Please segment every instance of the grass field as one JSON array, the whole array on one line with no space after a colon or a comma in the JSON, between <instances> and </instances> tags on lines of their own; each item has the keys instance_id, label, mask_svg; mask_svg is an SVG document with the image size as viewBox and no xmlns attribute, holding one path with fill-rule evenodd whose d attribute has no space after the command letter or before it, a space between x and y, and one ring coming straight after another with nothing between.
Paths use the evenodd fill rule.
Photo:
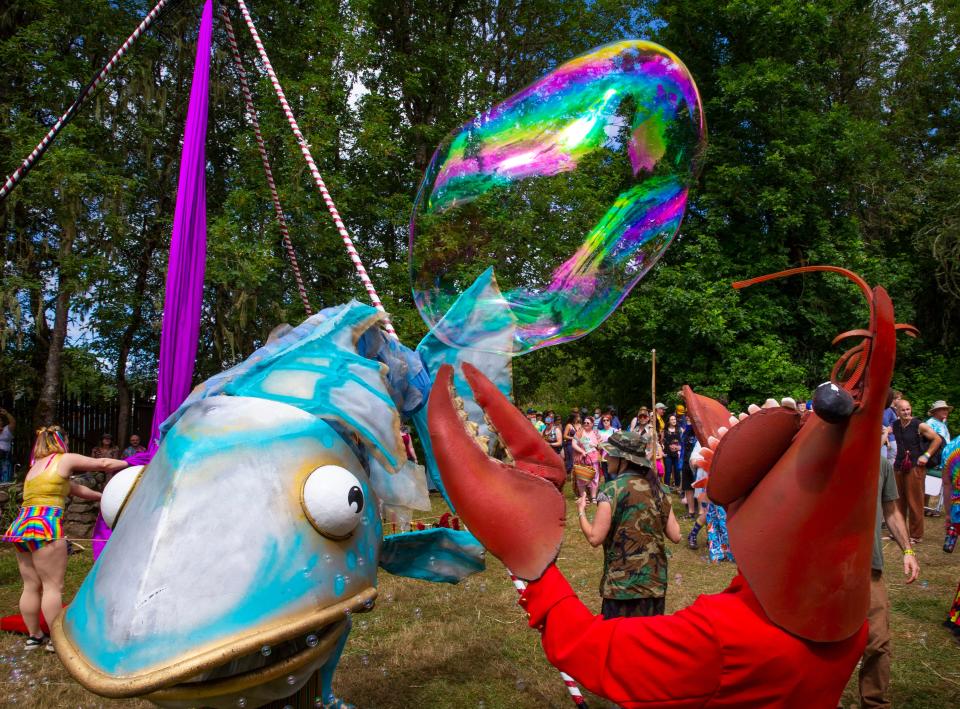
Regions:
<instances>
[{"instance_id":1,"label":"grass field","mask_svg":"<svg viewBox=\"0 0 960 709\"><path fill-rule=\"evenodd\" d=\"M439 585L380 574L380 595L374 612L358 615L335 681L338 694L364 708L449 707L479 709L573 706L556 671L545 661L536 633L527 627L514 590L500 563L488 556L488 570L457 586ZM894 644L892 701L902 709L941 709L960 706L960 648L941 625L960 578L960 554L946 555L940 549L941 520L928 520L928 539L920 545L921 581L907 587L899 578L900 554L894 542L886 542L887 577L892 607L891 621ZM0 707L147 707L146 701L107 701L87 692L73 682L52 654L21 651L22 637L0 635ZM735 572L731 565L709 565L702 549L698 553L677 545L671 558L668 613L690 604L698 594L721 591ZM590 548L578 531L574 504L568 501L568 533L558 564L588 606L599 611L597 587L601 570L601 552ZM9 546L0 552L0 614L15 613L20 589L14 554ZM71 597L91 564L89 553L71 556L67 581L67 598ZM856 682L850 682L843 697L844 707L856 706ZM610 707L610 703L587 694L591 707ZM434 515L446 509L437 497ZM771 541L770 554L777 554L776 543ZM685 535L691 523L681 521Z\"/></svg>"}]
</instances>

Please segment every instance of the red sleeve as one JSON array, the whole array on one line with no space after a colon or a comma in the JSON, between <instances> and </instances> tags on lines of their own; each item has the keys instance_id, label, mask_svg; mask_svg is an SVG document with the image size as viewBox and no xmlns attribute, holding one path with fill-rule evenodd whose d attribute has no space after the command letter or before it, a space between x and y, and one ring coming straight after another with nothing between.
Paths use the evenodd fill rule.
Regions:
<instances>
[{"instance_id":1,"label":"red sleeve","mask_svg":"<svg viewBox=\"0 0 960 709\"><path fill-rule=\"evenodd\" d=\"M721 672L721 654L708 619L697 608L697 604L672 615L646 618L623 618L608 620L595 616L583 605L556 566L551 565L541 579L530 583L519 603L528 611L531 626L542 632L542 643L548 660L559 669L569 674L589 690L618 704L630 707L653 705L674 708L702 706L719 687Z\"/></svg>"}]
</instances>

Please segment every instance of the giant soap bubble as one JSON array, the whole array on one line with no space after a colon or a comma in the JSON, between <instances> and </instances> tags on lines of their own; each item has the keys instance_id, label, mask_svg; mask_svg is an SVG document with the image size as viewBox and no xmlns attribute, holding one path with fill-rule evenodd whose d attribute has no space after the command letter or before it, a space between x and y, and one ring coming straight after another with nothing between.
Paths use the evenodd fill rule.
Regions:
<instances>
[{"instance_id":1,"label":"giant soap bubble","mask_svg":"<svg viewBox=\"0 0 960 709\"><path fill-rule=\"evenodd\" d=\"M410 271L414 299L421 314L438 339L457 347L476 346L477 324L499 330L509 321L515 334L507 351L517 354L584 336L605 319L666 250L678 230L705 139L705 126L699 94L689 71L673 53L651 42L628 40L604 46L563 65L450 134L434 153L420 188L410 225ZM443 318L456 300L474 298L469 324L458 318ZM484 286L474 288L483 275Z\"/></svg>"}]
</instances>

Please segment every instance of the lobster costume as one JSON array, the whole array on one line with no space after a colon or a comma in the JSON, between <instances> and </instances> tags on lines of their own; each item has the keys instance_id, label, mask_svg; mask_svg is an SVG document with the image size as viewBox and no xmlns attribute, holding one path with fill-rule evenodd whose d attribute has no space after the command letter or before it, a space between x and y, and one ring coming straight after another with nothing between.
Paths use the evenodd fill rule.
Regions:
<instances>
[{"instance_id":1,"label":"lobster costume","mask_svg":"<svg viewBox=\"0 0 960 709\"><path fill-rule=\"evenodd\" d=\"M857 337L863 340L840 358L831 376L836 394L850 404L839 416L833 411L805 417L772 401L736 418L719 403L685 388L687 410L703 449L703 466L709 470L708 496L727 508L731 543L740 571L723 593L700 596L692 605L669 616L605 620L590 613L553 563L562 542L565 508L559 489L565 480L562 462L487 379L467 364L463 368L467 381L513 458L512 465L488 458L464 428L451 395L452 368L442 370L429 400L429 420L438 460L448 494L470 530L517 575L531 581L520 602L541 637L548 660L592 691L625 707L834 707L866 644L872 539L875 525L882 414L894 366L896 330L913 328L895 324L891 300L883 287L870 288L861 278L843 269L826 266L796 269L734 285L740 287L771 278L812 270L840 272L858 285L870 304L870 328L845 333L834 340Z\"/></svg>"}]
</instances>

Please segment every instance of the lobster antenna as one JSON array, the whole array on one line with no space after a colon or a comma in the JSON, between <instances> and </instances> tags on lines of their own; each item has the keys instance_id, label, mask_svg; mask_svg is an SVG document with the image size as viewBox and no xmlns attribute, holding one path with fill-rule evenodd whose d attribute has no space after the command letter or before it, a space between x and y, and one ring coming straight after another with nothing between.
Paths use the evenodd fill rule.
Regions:
<instances>
[{"instance_id":1,"label":"lobster antenna","mask_svg":"<svg viewBox=\"0 0 960 709\"><path fill-rule=\"evenodd\" d=\"M794 268L754 278L733 283L732 287L737 290L759 283L802 273L817 272L831 272L843 275L859 287L872 306L873 300L872 291L866 282L858 275L846 269L840 267L827 265L817 265Z\"/></svg>"}]
</instances>

